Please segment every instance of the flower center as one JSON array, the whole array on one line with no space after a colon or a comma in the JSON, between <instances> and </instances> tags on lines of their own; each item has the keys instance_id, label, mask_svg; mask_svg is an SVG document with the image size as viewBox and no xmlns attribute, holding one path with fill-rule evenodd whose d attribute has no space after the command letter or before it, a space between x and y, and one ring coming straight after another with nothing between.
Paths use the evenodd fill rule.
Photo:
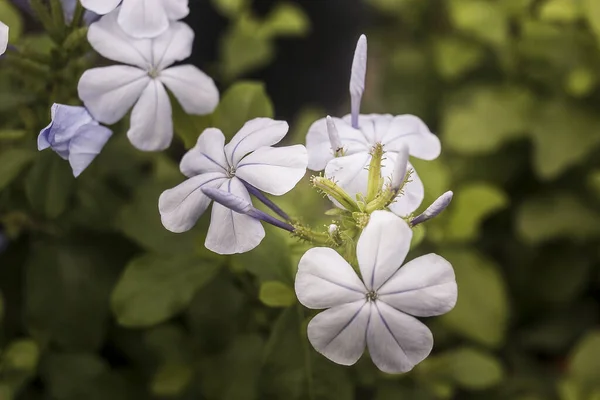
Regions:
<instances>
[{"instance_id":1,"label":"flower center","mask_svg":"<svg viewBox=\"0 0 600 400\"><path fill-rule=\"evenodd\" d=\"M148 70L148 75L152 78L154 79L158 77L159 73L159 72L156 68L152 68Z\"/></svg>"},{"instance_id":2,"label":"flower center","mask_svg":"<svg viewBox=\"0 0 600 400\"><path fill-rule=\"evenodd\" d=\"M235 175L236 171L235 167L231 166L227 169L226 173L229 178L233 178Z\"/></svg>"},{"instance_id":3,"label":"flower center","mask_svg":"<svg viewBox=\"0 0 600 400\"><path fill-rule=\"evenodd\" d=\"M376 292L372 290L366 294L366 297L367 301L373 301L377 300L378 296Z\"/></svg>"}]
</instances>

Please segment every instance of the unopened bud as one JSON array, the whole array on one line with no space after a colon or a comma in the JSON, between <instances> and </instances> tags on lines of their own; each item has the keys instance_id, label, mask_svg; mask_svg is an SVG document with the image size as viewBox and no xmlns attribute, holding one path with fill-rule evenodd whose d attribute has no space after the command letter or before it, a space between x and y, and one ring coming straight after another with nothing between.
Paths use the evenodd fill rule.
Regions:
<instances>
[{"instance_id":1,"label":"unopened bud","mask_svg":"<svg viewBox=\"0 0 600 400\"><path fill-rule=\"evenodd\" d=\"M438 215L447 208L451 201L453 196L453 191L448 191L443 194L434 201L423 213L411 220L411 225L414 226L433 218Z\"/></svg>"},{"instance_id":2,"label":"unopened bud","mask_svg":"<svg viewBox=\"0 0 600 400\"><path fill-rule=\"evenodd\" d=\"M343 147L340 136L333 120L330 116L327 116L326 119L327 130L330 143L333 154L337 157L343 155Z\"/></svg>"},{"instance_id":3,"label":"unopened bud","mask_svg":"<svg viewBox=\"0 0 600 400\"><path fill-rule=\"evenodd\" d=\"M361 101L365 86L365 82L367 63L367 39L365 35L361 35L357 43L354 55L351 71L351 76L349 89L351 97L351 123L354 128L358 128L358 119Z\"/></svg>"},{"instance_id":4,"label":"unopened bud","mask_svg":"<svg viewBox=\"0 0 600 400\"><path fill-rule=\"evenodd\" d=\"M398 152L394 167L392 178L391 187L392 190L397 191L401 189L405 181L407 171L408 167L409 151L408 147L404 144L402 144Z\"/></svg>"}]
</instances>

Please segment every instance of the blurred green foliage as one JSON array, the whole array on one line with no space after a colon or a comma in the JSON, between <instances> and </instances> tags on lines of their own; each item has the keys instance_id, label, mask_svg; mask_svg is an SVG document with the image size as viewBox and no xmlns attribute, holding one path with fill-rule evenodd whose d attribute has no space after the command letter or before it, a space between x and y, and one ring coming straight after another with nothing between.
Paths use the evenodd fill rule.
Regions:
<instances>
[{"instance_id":1,"label":"blurred green foliage","mask_svg":"<svg viewBox=\"0 0 600 400\"><path fill-rule=\"evenodd\" d=\"M204 215L195 229L179 236L162 228L157 208L158 194L184 180L177 167L180 150L167 155L136 152L126 140L123 123L115 126L115 136L87 171L75 181L67 164L52 152L35 153L35 136L48 123L51 102L77 104L76 79L93 61L86 57L85 31L74 30L57 46L46 36L20 35L20 16L7 0L0 0L0 19L12 25L11 42L23 49L23 56L2 59L0 79L0 219L11 245L0 256L0 399L105 400L111 399L338 400L455 399L600 400L600 87L600 1L589 0L366 0L375 21L368 33L370 53L364 111L419 114L442 139L443 155L436 161L413 160L427 189L423 208L446 190L454 190L454 202L444 214L416 231L410 258L433 250L452 261L460 288L457 308L441 318L427 320L436 340L433 354L409 374L393 376L380 373L365 356L351 368L335 365L316 353L306 339L306 324L313 314L299 305L292 290L297 262L308 246L269 226L263 244L247 254L225 257L209 253L203 246L210 215ZM174 125L183 147L192 147L203 128L216 125L230 138L248 118L274 115L274 107L262 83L239 79L276 59L274 40L278 37L307 35L311 23L300 6L282 1L263 19L252 13L250 0L212 0L212 5L231 22L221 41L221 54L215 78L225 86L220 105L211 116L189 116L174 102ZM283 209L317 228L330 222L323 212L330 206L303 182L291 193L276 200ZM323 113L307 106L292 123L288 143L303 143L308 125ZM52 56L52 64L30 57L34 50ZM340 115L349 107L340 103Z\"/></svg>"}]
</instances>

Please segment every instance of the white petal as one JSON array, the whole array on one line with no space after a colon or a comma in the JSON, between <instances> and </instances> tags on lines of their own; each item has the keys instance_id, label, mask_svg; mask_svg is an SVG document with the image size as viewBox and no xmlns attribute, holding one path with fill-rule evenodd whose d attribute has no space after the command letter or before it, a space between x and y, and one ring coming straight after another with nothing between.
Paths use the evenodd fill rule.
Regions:
<instances>
[{"instance_id":1,"label":"white petal","mask_svg":"<svg viewBox=\"0 0 600 400\"><path fill-rule=\"evenodd\" d=\"M315 349L329 359L341 365L354 365L364 352L366 341L366 334L372 303L360 300L355 302L334 307L320 313L309 322L307 331L309 340Z\"/></svg>"},{"instance_id":2,"label":"white petal","mask_svg":"<svg viewBox=\"0 0 600 400\"><path fill-rule=\"evenodd\" d=\"M88 36L88 40L92 47L99 53L106 58L116 61L137 66L143 69L150 69L152 57L151 45L151 41L147 39L134 39L123 31L117 21L119 11L117 10L106 15L89 27Z\"/></svg>"},{"instance_id":3,"label":"white petal","mask_svg":"<svg viewBox=\"0 0 600 400\"><path fill-rule=\"evenodd\" d=\"M409 162L408 168L413 170L413 171L410 177L410 181L403 187L403 194L397 197L392 204L390 204L389 209L397 215L403 217L410 215L412 213L419 208L424 198L424 186L418 175L410 163ZM393 154L390 154L390 158L392 158Z\"/></svg>"},{"instance_id":4,"label":"white petal","mask_svg":"<svg viewBox=\"0 0 600 400\"><path fill-rule=\"evenodd\" d=\"M183 174L189 177L209 172L216 172L227 173L228 167L224 152L224 146L225 138L222 132L216 128L206 128L199 137L195 146L186 153L183 157L180 164L180 169Z\"/></svg>"},{"instance_id":5,"label":"white petal","mask_svg":"<svg viewBox=\"0 0 600 400\"><path fill-rule=\"evenodd\" d=\"M386 151L398 151L400 144L405 143L409 148L410 155L421 159L432 160L438 157L441 151L441 145L439 139L433 134L430 131L423 121L417 117L412 115L403 115L394 117L382 139Z\"/></svg>"},{"instance_id":6,"label":"white petal","mask_svg":"<svg viewBox=\"0 0 600 400\"><path fill-rule=\"evenodd\" d=\"M103 15L108 13L114 10L119 4L122 0L80 0L83 7L97 14Z\"/></svg>"},{"instance_id":7,"label":"white petal","mask_svg":"<svg viewBox=\"0 0 600 400\"><path fill-rule=\"evenodd\" d=\"M340 186L353 198L358 194L366 195L368 180L368 168L371 158L369 152L362 152L351 155L335 158L328 163L325 169L325 176L333 181Z\"/></svg>"},{"instance_id":8,"label":"white petal","mask_svg":"<svg viewBox=\"0 0 600 400\"><path fill-rule=\"evenodd\" d=\"M211 201L201 190L202 186L213 187L219 187L226 179L225 174L215 173L209 173L196 176L187 180L177 186L162 193L159 198L159 202L158 206L162 222L166 229L172 232L179 233L190 230L207 208Z\"/></svg>"},{"instance_id":9,"label":"white petal","mask_svg":"<svg viewBox=\"0 0 600 400\"><path fill-rule=\"evenodd\" d=\"M369 144L369 148L377 143L381 143L383 138L387 132L390 124L394 117L390 114L360 114L358 120L359 129ZM342 119L349 124L351 120L351 115L347 114Z\"/></svg>"},{"instance_id":10,"label":"white petal","mask_svg":"<svg viewBox=\"0 0 600 400\"><path fill-rule=\"evenodd\" d=\"M9 35L9 27L5 24L0 21L0 55L4 54L6 50L8 45Z\"/></svg>"},{"instance_id":11,"label":"white petal","mask_svg":"<svg viewBox=\"0 0 600 400\"><path fill-rule=\"evenodd\" d=\"M308 168L315 171L319 171L324 169L328 162L334 158L329 139L327 130L326 119L322 118L314 122L309 129L306 138L306 145L308 153ZM361 132L353 128L344 120L337 118L332 118L341 140L346 155L350 155L359 152L368 152L371 147Z\"/></svg>"},{"instance_id":12,"label":"white petal","mask_svg":"<svg viewBox=\"0 0 600 400\"><path fill-rule=\"evenodd\" d=\"M259 245L265 235L264 229L259 221L247 215L237 213L219 204L214 202L211 217L211 221L207 236L205 243L206 248L218 254L231 254L247 252ZM250 196L242 182L235 178L232 178L221 184L220 189L229 192L250 202L251 202Z\"/></svg>"},{"instance_id":13,"label":"white petal","mask_svg":"<svg viewBox=\"0 0 600 400\"><path fill-rule=\"evenodd\" d=\"M406 222L392 213L385 211L376 211L371 214L368 224L362 232L357 244L357 257L363 280L367 288L371 290L376 290L393 275L403 262L408 252L413 232Z\"/></svg>"},{"instance_id":14,"label":"white petal","mask_svg":"<svg viewBox=\"0 0 600 400\"><path fill-rule=\"evenodd\" d=\"M183 65L166 69L160 73L159 78L175 96L187 114L191 114L200 115L212 113L218 104L219 100L219 92L214 82L211 78L196 67L192 65Z\"/></svg>"},{"instance_id":15,"label":"white petal","mask_svg":"<svg viewBox=\"0 0 600 400\"><path fill-rule=\"evenodd\" d=\"M367 342L369 353L375 365L381 370L388 373L403 373L409 371L417 364L426 358L432 350L433 344L433 337L430 330L422 323L413 317L396 310L382 302L376 301L372 308L371 317L368 325Z\"/></svg>"},{"instance_id":16,"label":"white petal","mask_svg":"<svg viewBox=\"0 0 600 400\"><path fill-rule=\"evenodd\" d=\"M91 163L94 159L101 151L109 139L112 135L112 131L105 127L93 124L89 124L81 127L73 139L69 142L69 162L75 177L78 177Z\"/></svg>"},{"instance_id":17,"label":"white petal","mask_svg":"<svg viewBox=\"0 0 600 400\"><path fill-rule=\"evenodd\" d=\"M189 5L188 7L189 0L162 0L164 9L167 15L168 19L173 20L177 20L181 19L185 17L189 14Z\"/></svg>"},{"instance_id":18,"label":"white petal","mask_svg":"<svg viewBox=\"0 0 600 400\"><path fill-rule=\"evenodd\" d=\"M367 291L364 285L350 265L334 249L323 247L309 249L300 259L295 281L295 290L299 301L308 308L319 309L332 307L365 299Z\"/></svg>"},{"instance_id":19,"label":"white petal","mask_svg":"<svg viewBox=\"0 0 600 400\"><path fill-rule=\"evenodd\" d=\"M113 124L120 120L129 110L138 99L150 81L150 77L142 69L126 66L118 65L91 69L84 72L78 84L78 90L79 96L89 111L96 120L108 124Z\"/></svg>"},{"instance_id":20,"label":"white petal","mask_svg":"<svg viewBox=\"0 0 600 400\"><path fill-rule=\"evenodd\" d=\"M262 147L242 159L236 168L236 176L248 182L262 191L275 195L282 195L293 189L306 173L307 159L306 147L300 145L289 146L276 148L272 147Z\"/></svg>"},{"instance_id":21,"label":"white petal","mask_svg":"<svg viewBox=\"0 0 600 400\"><path fill-rule=\"evenodd\" d=\"M152 80L146 87L132 111L131 117L130 128L127 133L129 139L133 146L143 151L159 151L168 148L171 142L173 134L172 111L170 101L167 93L162 83L156 80Z\"/></svg>"},{"instance_id":22,"label":"white petal","mask_svg":"<svg viewBox=\"0 0 600 400\"><path fill-rule=\"evenodd\" d=\"M166 14L161 0L124 0L119 12L118 21L122 29L129 35L135 38L153 38L165 32L169 27L169 21Z\"/></svg>"},{"instance_id":23,"label":"white petal","mask_svg":"<svg viewBox=\"0 0 600 400\"><path fill-rule=\"evenodd\" d=\"M256 118L245 123L242 127L225 147L225 153L230 165L236 166L245 155L261 147L274 145L284 138L289 128L287 122L274 120L270 118Z\"/></svg>"},{"instance_id":24,"label":"white petal","mask_svg":"<svg viewBox=\"0 0 600 400\"><path fill-rule=\"evenodd\" d=\"M159 36L152 40L153 66L160 71L171 65L177 61L181 61L187 58L191 55L194 36L193 30L187 25L181 22L175 22L170 24L169 29Z\"/></svg>"},{"instance_id":25,"label":"white petal","mask_svg":"<svg viewBox=\"0 0 600 400\"><path fill-rule=\"evenodd\" d=\"M403 312L420 317L426 317L444 314L449 311L455 306L457 299L457 286L453 269L450 263L439 255L431 253L414 259L399 269L378 291L378 299Z\"/></svg>"}]
</instances>

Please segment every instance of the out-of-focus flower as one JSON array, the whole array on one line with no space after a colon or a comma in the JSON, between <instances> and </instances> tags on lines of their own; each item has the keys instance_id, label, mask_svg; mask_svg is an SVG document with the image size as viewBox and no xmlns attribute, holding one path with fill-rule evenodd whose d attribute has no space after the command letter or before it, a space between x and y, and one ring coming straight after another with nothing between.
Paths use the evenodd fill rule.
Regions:
<instances>
[{"instance_id":1,"label":"out-of-focus flower","mask_svg":"<svg viewBox=\"0 0 600 400\"><path fill-rule=\"evenodd\" d=\"M188 0L81 0L82 5L87 9L101 15L107 14L114 11L117 13L117 21L121 28L129 35L135 38L154 38L166 32L169 27L169 22L179 20L187 16L189 12Z\"/></svg>"},{"instance_id":2,"label":"out-of-focus flower","mask_svg":"<svg viewBox=\"0 0 600 400\"><path fill-rule=\"evenodd\" d=\"M99 153L112 135L112 131L96 122L84 107L54 104L51 110L52 122L41 131L38 137L38 151L51 148L62 158L69 161L75 177L79 176L90 164Z\"/></svg>"},{"instance_id":3,"label":"out-of-focus flower","mask_svg":"<svg viewBox=\"0 0 600 400\"><path fill-rule=\"evenodd\" d=\"M453 308L457 300L457 288L454 272L449 262L435 254L428 254L417 258L400 267L409 250L412 234L411 228L402 219L387 211L375 211L370 215L370 220L358 240L356 253L362 280L350 266L334 249L321 247L308 250L300 260L295 283L295 288L299 301L310 309L328 309L312 319L308 326L308 339L317 351L338 364L349 365L356 363L363 353L366 345L373 361L380 370L390 373L407 372L428 356L433 346L433 337L431 331L413 316L426 317L444 314Z\"/></svg>"},{"instance_id":4,"label":"out-of-focus flower","mask_svg":"<svg viewBox=\"0 0 600 400\"><path fill-rule=\"evenodd\" d=\"M440 141L417 116L409 115L393 116L389 114L373 114L365 115L359 114L361 100L365 85L367 53L367 38L362 34L357 44L352 69L350 84L350 91L352 102L352 113L341 118L331 118L328 125L335 126L343 146L342 157L335 157L331 147L327 120L323 118L318 120L311 125L307 134L306 143L309 159L308 169L319 171L325 169L325 175L335 181L352 196L366 192L368 177L368 166L371 160L371 151L376 144L382 144L385 151L382 176L391 179L397 154L404 144L408 147L410 155L421 159L430 160L437 158L441 150ZM403 195L389 206L390 210L401 216L408 215L418 208L424 198L424 189L421 181L414 169L408 184L403 187ZM408 164L408 168L412 170L412 165Z\"/></svg>"},{"instance_id":5,"label":"out-of-focus flower","mask_svg":"<svg viewBox=\"0 0 600 400\"><path fill-rule=\"evenodd\" d=\"M77 4L79 0L61 0L66 21L70 23L73 19L74 14ZM99 18L99 15L87 9L83 16L84 22L88 25L95 21Z\"/></svg>"},{"instance_id":6,"label":"out-of-focus flower","mask_svg":"<svg viewBox=\"0 0 600 400\"><path fill-rule=\"evenodd\" d=\"M172 232L183 232L191 229L212 201L201 189L207 187L216 188L230 193L251 204L250 194L246 185L274 195L283 195L292 189L306 173L307 157L305 146L298 145L275 148L271 146L281 141L288 131L288 123L267 118L256 118L246 123L227 145L222 132L215 128L206 129L199 137L196 145L181 160L180 169L183 174L190 178L179 185L162 193L159 199L159 209L163 225ZM249 215L239 213L216 202L212 207L211 222L205 244L208 249L220 254L229 254L246 252L256 247L265 235L264 229L258 220Z\"/></svg>"},{"instance_id":7,"label":"out-of-focus flower","mask_svg":"<svg viewBox=\"0 0 600 400\"><path fill-rule=\"evenodd\" d=\"M212 79L193 65L183 65L167 68L173 64L190 56L194 34L190 27L183 23L178 22L172 23L167 31L153 39L133 39L122 30L117 23L117 10L103 17L89 28L88 39L93 48L106 58L128 64L96 68L86 71L81 77L78 87L79 96L95 119L103 123L112 124L124 117L133 105L129 130L127 134L132 144L140 150L149 151L163 150L170 145L173 134L172 109L165 85L169 88L188 114L208 114L214 110L219 100L219 93Z\"/></svg>"},{"instance_id":8,"label":"out-of-focus flower","mask_svg":"<svg viewBox=\"0 0 600 400\"><path fill-rule=\"evenodd\" d=\"M9 28L7 25L0 21L0 55L4 54L6 50L8 45L9 33Z\"/></svg>"}]
</instances>

